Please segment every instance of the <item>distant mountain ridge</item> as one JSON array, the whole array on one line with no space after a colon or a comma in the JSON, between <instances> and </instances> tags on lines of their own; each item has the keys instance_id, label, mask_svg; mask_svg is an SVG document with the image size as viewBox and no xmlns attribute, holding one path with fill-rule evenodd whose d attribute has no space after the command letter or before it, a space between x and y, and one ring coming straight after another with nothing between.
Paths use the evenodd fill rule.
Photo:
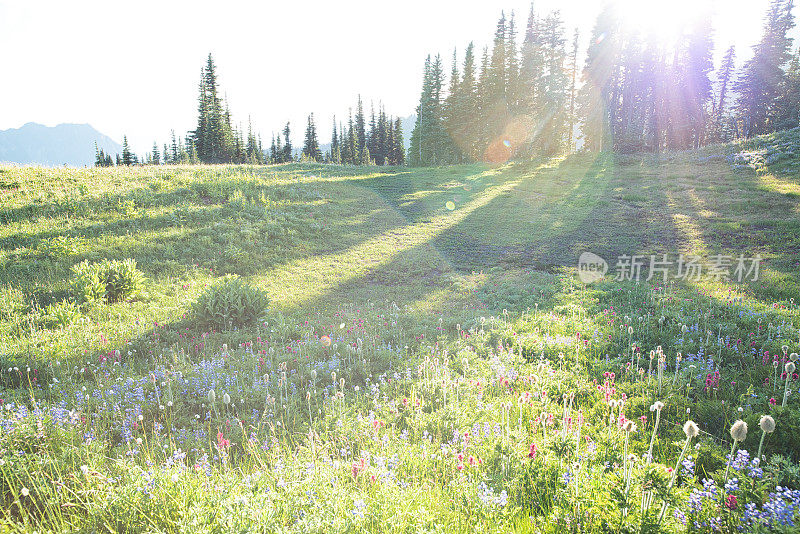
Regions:
<instances>
[{"instance_id":1,"label":"distant mountain ridge","mask_svg":"<svg viewBox=\"0 0 800 534\"><path fill-rule=\"evenodd\" d=\"M30 122L19 128L0 130L0 163L34 164L46 166L58 166L65 165L78 167L95 165L95 144L112 156L122 151L121 145L88 124L60 124L54 127L49 127L36 123Z\"/></svg>"}]
</instances>

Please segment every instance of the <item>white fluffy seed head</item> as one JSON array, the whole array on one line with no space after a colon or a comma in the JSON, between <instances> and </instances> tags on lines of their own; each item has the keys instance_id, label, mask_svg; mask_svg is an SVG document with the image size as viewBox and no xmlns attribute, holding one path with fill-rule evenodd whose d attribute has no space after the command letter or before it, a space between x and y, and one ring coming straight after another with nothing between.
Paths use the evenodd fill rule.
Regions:
<instances>
[{"instance_id":1,"label":"white fluffy seed head","mask_svg":"<svg viewBox=\"0 0 800 534\"><path fill-rule=\"evenodd\" d=\"M746 439L748 428L746 422L741 420L737 420L732 426L730 430L730 434L733 440L737 442L742 442Z\"/></svg>"},{"instance_id":2,"label":"white fluffy seed head","mask_svg":"<svg viewBox=\"0 0 800 534\"><path fill-rule=\"evenodd\" d=\"M794 363L790 361L786 363L785 368L787 375L791 375L795 371L796 367Z\"/></svg>"},{"instance_id":3,"label":"white fluffy seed head","mask_svg":"<svg viewBox=\"0 0 800 534\"><path fill-rule=\"evenodd\" d=\"M230 404L231 400L231 399L230 395L226 392L223 396L223 403L226 405Z\"/></svg>"},{"instance_id":4,"label":"white fluffy seed head","mask_svg":"<svg viewBox=\"0 0 800 534\"><path fill-rule=\"evenodd\" d=\"M791 353L789 357L792 362L796 362L798 359L798 353Z\"/></svg>"},{"instance_id":5,"label":"white fluffy seed head","mask_svg":"<svg viewBox=\"0 0 800 534\"><path fill-rule=\"evenodd\" d=\"M699 428L695 422L689 419L683 426L683 430L688 439L691 439L699 435Z\"/></svg>"},{"instance_id":6,"label":"white fluffy seed head","mask_svg":"<svg viewBox=\"0 0 800 534\"><path fill-rule=\"evenodd\" d=\"M776 427L776 424L774 420L771 416L767 415L762 415L759 422L759 425L763 432L768 433L773 433Z\"/></svg>"},{"instance_id":7,"label":"white fluffy seed head","mask_svg":"<svg viewBox=\"0 0 800 534\"><path fill-rule=\"evenodd\" d=\"M660 401L655 401L652 406L651 404L650 411L660 411L665 407L664 403Z\"/></svg>"},{"instance_id":8,"label":"white fluffy seed head","mask_svg":"<svg viewBox=\"0 0 800 534\"><path fill-rule=\"evenodd\" d=\"M634 422L630 420L629 420L624 423L623 428L626 432L635 432L636 430L636 426Z\"/></svg>"}]
</instances>

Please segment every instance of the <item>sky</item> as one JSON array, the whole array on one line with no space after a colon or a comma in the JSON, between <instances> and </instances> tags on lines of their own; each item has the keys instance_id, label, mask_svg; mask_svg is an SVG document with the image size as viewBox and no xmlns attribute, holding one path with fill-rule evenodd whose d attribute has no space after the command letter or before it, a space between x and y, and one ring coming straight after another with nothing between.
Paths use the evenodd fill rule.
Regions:
<instances>
[{"instance_id":1,"label":"sky","mask_svg":"<svg viewBox=\"0 0 800 534\"><path fill-rule=\"evenodd\" d=\"M290 120L295 143L300 143L309 113L314 112L321 143L329 141L333 113L344 119L360 93L368 110L370 101L381 100L388 114L404 116L412 114L419 97L425 55L441 53L448 73L454 48L458 48L460 62L466 45L473 40L478 50L490 45L499 13L515 11L520 38L531 6L529 0L467 2L463 0L345 1L272 1L138 0L134 2L115 0L0 0L0 129L15 128L32 121L51 126L61 123L88 123L119 142L125 133L134 150L141 154L167 141L172 128L181 136L196 123L196 100L200 71L209 52L215 57L221 89L227 96L234 122L247 127L248 116L265 143ZM704 6L713 10L717 65L724 50L734 43L740 66L760 36L762 17L770 0L619 0L632 26L647 32L669 32L678 20ZM560 9L569 37L577 26L582 36L580 49L585 50L589 33L603 2L593 0L535 0L537 13Z\"/></svg>"}]
</instances>

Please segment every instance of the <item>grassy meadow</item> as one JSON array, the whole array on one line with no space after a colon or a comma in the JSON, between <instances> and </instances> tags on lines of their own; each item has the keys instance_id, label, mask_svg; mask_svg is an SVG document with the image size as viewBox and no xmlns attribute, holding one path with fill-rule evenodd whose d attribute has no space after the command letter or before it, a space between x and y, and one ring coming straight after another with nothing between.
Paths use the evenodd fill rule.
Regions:
<instances>
[{"instance_id":1,"label":"grassy meadow","mask_svg":"<svg viewBox=\"0 0 800 534\"><path fill-rule=\"evenodd\" d=\"M800 405L794 361L800 342L800 134L796 130L739 144L645 157L578 154L558 159L435 168L361 167L294 163L274 166L151 166L93 169L0 166L0 532L794 532L800 513ZM575 277L579 255L588 250L613 263L623 254L763 257L758 281L680 280L667 283L605 279L587 286ZM270 303L246 323L210 324L198 303L230 274L268 296ZM129 297L88 302L76 296L76 266L134 259L143 281Z\"/></svg>"}]
</instances>

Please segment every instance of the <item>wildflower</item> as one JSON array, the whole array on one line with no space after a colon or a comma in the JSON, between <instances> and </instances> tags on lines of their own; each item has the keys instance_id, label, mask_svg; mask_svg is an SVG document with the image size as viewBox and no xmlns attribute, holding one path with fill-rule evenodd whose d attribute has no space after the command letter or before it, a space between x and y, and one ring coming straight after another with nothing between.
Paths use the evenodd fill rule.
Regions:
<instances>
[{"instance_id":1,"label":"wildflower","mask_svg":"<svg viewBox=\"0 0 800 534\"><path fill-rule=\"evenodd\" d=\"M213 405L215 402L216 397L214 389L213 388L209 390L207 397L209 403Z\"/></svg>"},{"instance_id":2,"label":"wildflower","mask_svg":"<svg viewBox=\"0 0 800 534\"><path fill-rule=\"evenodd\" d=\"M647 457L647 463L649 464L652 459L652 452L655 438L658 428L660 420L660 414L664 407L664 403L660 401L655 401L652 406L651 404L650 411L656 411L656 419L651 437L651 441L649 447Z\"/></svg>"},{"instance_id":3,"label":"wildflower","mask_svg":"<svg viewBox=\"0 0 800 534\"><path fill-rule=\"evenodd\" d=\"M741 442L745 440L747 435L748 428L746 422L741 420L737 420L732 426L730 430L730 434L735 442Z\"/></svg>"},{"instance_id":4,"label":"wildflower","mask_svg":"<svg viewBox=\"0 0 800 534\"><path fill-rule=\"evenodd\" d=\"M230 395L226 392L223 396L223 402L225 405L229 405L231 401L231 399Z\"/></svg>"},{"instance_id":5,"label":"wildflower","mask_svg":"<svg viewBox=\"0 0 800 534\"><path fill-rule=\"evenodd\" d=\"M29 488L23 487L21 490L21 495L24 497L28 497L30 493L28 489Z\"/></svg>"},{"instance_id":6,"label":"wildflower","mask_svg":"<svg viewBox=\"0 0 800 534\"><path fill-rule=\"evenodd\" d=\"M728 475L730 467L733 461L734 453L739 443L745 440L747 435L747 424L741 420L737 420L731 427L730 432L733 442L730 455L729 460L726 466L725 474L723 480L728 481Z\"/></svg>"},{"instance_id":7,"label":"wildflower","mask_svg":"<svg viewBox=\"0 0 800 534\"><path fill-rule=\"evenodd\" d=\"M530 447L529 448L528 457L532 459L536 458L537 452L537 448L535 443L531 443Z\"/></svg>"},{"instance_id":8,"label":"wildflower","mask_svg":"<svg viewBox=\"0 0 800 534\"><path fill-rule=\"evenodd\" d=\"M699 429L696 423L692 420L688 420L684 425L683 430L688 439L691 439L699 435Z\"/></svg>"},{"instance_id":9,"label":"wildflower","mask_svg":"<svg viewBox=\"0 0 800 534\"><path fill-rule=\"evenodd\" d=\"M725 505L728 509L732 510L736 509L738 504L736 496L731 494L727 496L725 503Z\"/></svg>"},{"instance_id":10,"label":"wildflower","mask_svg":"<svg viewBox=\"0 0 800 534\"><path fill-rule=\"evenodd\" d=\"M668 490L673 487L679 467L683 460L689 447L691 440L699 434L699 429L695 422L689 419L684 425L683 429L687 438L681 453L672 472L668 486ZM658 521L659 525L663 518L668 506L666 501L664 501L658 517Z\"/></svg>"},{"instance_id":11,"label":"wildflower","mask_svg":"<svg viewBox=\"0 0 800 534\"><path fill-rule=\"evenodd\" d=\"M763 432L767 433L771 433L775 431L776 424L774 420L771 416L767 415L763 415L759 421L759 425Z\"/></svg>"},{"instance_id":12,"label":"wildflower","mask_svg":"<svg viewBox=\"0 0 800 534\"><path fill-rule=\"evenodd\" d=\"M218 431L217 436L217 443L218 449L224 449L230 446L230 442L229 440L224 438L222 431Z\"/></svg>"},{"instance_id":13,"label":"wildflower","mask_svg":"<svg viewBox=\"0 0 800 534\"><path fill-rule=\"evenodd\" d=\"M759 446L758 453L756 459L760 461L762 449L766 434L774 432L776 425L775 421L771 416L767 415L762 415L759 422L759 426L762 431L762 435Z\"/></svg>"}]
</instances>

